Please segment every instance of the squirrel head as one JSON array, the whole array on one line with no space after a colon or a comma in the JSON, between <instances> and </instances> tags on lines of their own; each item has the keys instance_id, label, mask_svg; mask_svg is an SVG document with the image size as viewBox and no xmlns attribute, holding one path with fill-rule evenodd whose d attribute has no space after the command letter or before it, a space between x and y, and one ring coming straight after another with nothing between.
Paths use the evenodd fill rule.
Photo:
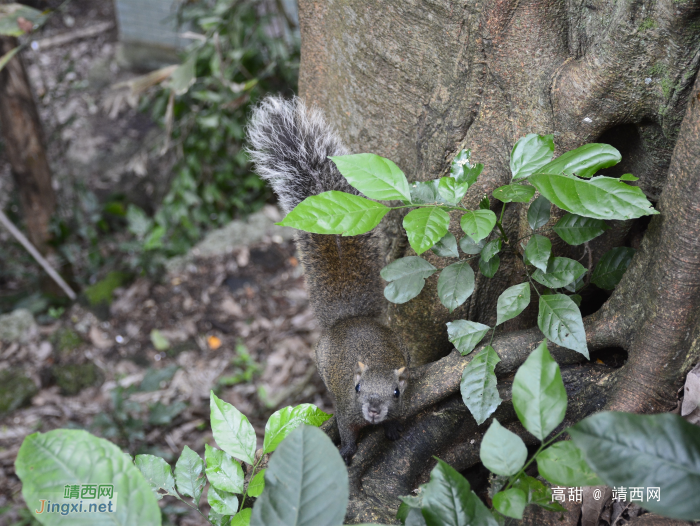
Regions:
<instances>
[{"instance_id":1,"label":"squirrel head","mask_svg":"<svg viewBox=\"0 0 700 526\"><path fill-rule=\"evenodd\" d=\"M356 404L361 408L362 415L366 421L372 424L377 424L381 423L389 418L399 416L401 409L401 403L408 379L408 370L405 366L398 369L382 369L369 367L359 361L354 372Z\"/></svg>"}]
</instances>

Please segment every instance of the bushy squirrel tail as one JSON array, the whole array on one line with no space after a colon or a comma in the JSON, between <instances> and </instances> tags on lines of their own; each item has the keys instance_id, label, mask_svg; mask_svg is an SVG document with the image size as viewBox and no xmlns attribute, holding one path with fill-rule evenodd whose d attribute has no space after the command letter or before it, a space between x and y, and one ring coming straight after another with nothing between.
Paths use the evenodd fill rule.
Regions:
<instances>
[{"instance_id":1,"label":"bushy squirrel tail","mask_svg":"<svg viewBox=\"0 0 700 526\"><path fill-rule=\"evenodd\" d=\"M268 96L254 109L247 128L249 146L248 151L260 177L269 182L279 199L280 204L287 213L307 197L331 190L338 190L358 195L358 191L350 186L328 157L349 153L331 127L327 125L320 111L316 109L307 109L303 101L297 97L288 101L278 96Z\"/></svg>"},{"instance_id":2,"label":"bushy squirrel tail","mask_svg":"<svg viewBox=\"0 0 700 526\"><path fill-rule=\"evenodd\" d=\"M247 130L249 144L248 152L260 177L269 182L279 199L280 205L287 213L309 196L332 190L362 195L349 185L328 157L349 153L333 130L325 121L319 110L307 108L300 98L286 99L269 95L254 109ZM322 328L329 329L342 319L365 316L377 319L383 315L386 304L382 291L383 284L378 273L382 267L378 239L373 233L349 237L298 232L297 245L304 269L311 303Z\"/></svg>"}]
</instances>

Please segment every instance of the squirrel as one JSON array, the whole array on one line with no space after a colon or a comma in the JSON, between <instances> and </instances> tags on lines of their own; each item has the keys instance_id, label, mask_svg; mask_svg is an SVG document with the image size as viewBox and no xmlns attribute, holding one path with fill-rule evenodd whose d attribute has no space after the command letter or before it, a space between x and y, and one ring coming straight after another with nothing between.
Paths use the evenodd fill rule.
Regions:
<instances>
[{"instance_id":1,"label":"squirrel","mask_svg":"<svg viewBox=\"0 0 700 526\"><path fill-rule=\"evenodd\" d=\"M335 401L337 422L341 439L340 453L348 466L356 450L359 433L365 426L383 424L386 437L393 441L400 437L402 405L408 383L409 353L394 331L384 324L386 302L380 277L381 261L378 239L373 232L351 237L316 234L299 231L296 236L296 244L305 276L311 304L323 332L315 350L319 373ZM329 157L349 153L333 130L325 121L320 111L306 106L299 97L288 100L275 96L268 96L253 111L247 129L249 154L260 177L269 182L286 214L307 197L331 190L338 190L357 195L363 195L348 184Z\"/></svg>"}]
</instances>

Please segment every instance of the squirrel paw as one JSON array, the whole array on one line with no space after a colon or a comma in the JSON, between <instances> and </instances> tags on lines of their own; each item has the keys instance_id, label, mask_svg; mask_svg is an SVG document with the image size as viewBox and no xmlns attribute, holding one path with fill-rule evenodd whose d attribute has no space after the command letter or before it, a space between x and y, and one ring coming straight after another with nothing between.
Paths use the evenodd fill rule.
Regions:
<instances>
[{"instance_id":1,"label":"squirrel paw","mask_svg":"<svg viewBox=\"0 0 700 526\"><path fill-rule=\"evenodd\" d=\"M340 449L340 453L346 464L348 466L351 464L353 456L357 450L357 445L354 443L348 444L343 445Z\"/></svg>"},{"instance_id":2,"label":"squirrel paw","mask_svg":"<svg viewBox=\"0 0 700 526\"><path fill-rule=\"evenodd\" d=\"M403 426L398 422L391 421L389 422L385 422L384 425L385 435L387 439L394 441L399 439L403 430Z\"/></svg>"}]
</instances>

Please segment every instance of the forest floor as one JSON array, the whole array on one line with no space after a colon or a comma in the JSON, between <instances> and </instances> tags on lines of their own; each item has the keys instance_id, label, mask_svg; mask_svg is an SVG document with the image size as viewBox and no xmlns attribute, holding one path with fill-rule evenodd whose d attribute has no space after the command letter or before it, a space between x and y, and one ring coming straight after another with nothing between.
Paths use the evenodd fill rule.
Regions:
<instances>
[{"instance_id":1,"label":"forest floor","mask_svg":"<svg viewBox=\"0 0 700 526\"><path fill-rule=\"evenodd\" d=\"M58 428L84 429L115 442L131 454L154 453L174 464L185 444L203 455L204 443L215 444L208 424L210 390L242 411L252 422L261 445L266 419L278 408L310 401L329 413L333 406L314 366L313 349L319 330L311 311L290 231L272 224L280 219L278 209L268 204L261 212L211 233L186 256L170 262L167 273L157 279L140 278L117 289L92 306L83 298L55 316L34 316L32 302L4 317L0 329L0 525L34 524L23 500L13 464L25 436ZM97 195L118 190L148 199L167 176L170 160L152 154L163 133L120 92L109 87L140 74L121 68L117 56L117 39L112 1L74 0L41 31L40 40L103 23L107 29L95 37L80 39L64 46L26 50L23 57L36 94L59 196L67 199L78 181ZM0 232L0 298L30 296L26 276L40 271L12 245L5 232ZM199 525L207 522L174 499L160 500L172 524ZM0 207L10 202L12 182L7 161L0 157Z\"/></svg>"}]
</instances>

